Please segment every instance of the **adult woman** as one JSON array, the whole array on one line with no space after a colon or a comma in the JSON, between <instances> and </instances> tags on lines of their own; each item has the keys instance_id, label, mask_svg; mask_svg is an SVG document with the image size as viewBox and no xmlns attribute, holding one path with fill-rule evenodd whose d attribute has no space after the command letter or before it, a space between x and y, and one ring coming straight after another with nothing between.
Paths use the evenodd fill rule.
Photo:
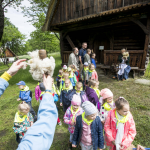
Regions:
<instances>
[{"instance_id":1,"label":"adult woman","mask_svg":"<svg viewBox=\"0 0 150 150\"><path fill-rule=\"evenodd\" d=\"M124 81L124 80L128 79L128 75L131 69L129 62L130 62L130 58L129 54L124 47L122 50L121 48L121 53L118 57L118 62L120 62L119 67L120 68L117 74L119 79L120 80ZM114 77L112 78L117 78L115 77Z\"/></svg>"}]
</instances>

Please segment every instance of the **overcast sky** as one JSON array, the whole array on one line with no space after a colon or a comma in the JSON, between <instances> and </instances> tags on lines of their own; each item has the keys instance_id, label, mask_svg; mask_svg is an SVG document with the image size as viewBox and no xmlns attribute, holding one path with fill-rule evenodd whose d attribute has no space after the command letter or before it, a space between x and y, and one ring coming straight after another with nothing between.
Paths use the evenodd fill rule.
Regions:
<instances>
[{"instance_id":1,"label":"overcast sky","mask_svg":"<svg viewBox=\"0 0 150 150\"><path fill-rule=\"evenodd\" d=\"M5 13L5 17L10 18L11 23L12 23L18 28L21 33L26 35L28 39L29 37L30 39L30 33L36 29L32 26L32 24L26 21L30 20L29 19L28 17L24 17L23 13L21 13L21 9L19 9L19 13L17 10L10 7L6 8L9 10L7 11L9 12ZM25 0L22 2L22 6L23 5L29 6L31 4L27 1L29 0Z\"/></svg>"}]
</instances>

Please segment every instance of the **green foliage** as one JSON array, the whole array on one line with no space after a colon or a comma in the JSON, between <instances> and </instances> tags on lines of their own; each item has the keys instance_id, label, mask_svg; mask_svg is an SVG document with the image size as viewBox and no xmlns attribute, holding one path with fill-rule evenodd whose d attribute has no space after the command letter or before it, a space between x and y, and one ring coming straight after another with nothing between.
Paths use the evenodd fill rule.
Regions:
<instances>
[{"instance_id":1,"label":"green foliage","mask_svg":"<svg viewBox=\"0 0 150 150\"><path fill-rule=\"evenodd\" d=\"M41 14L37 14L38 19L37 21L33 23L33 26L37 29L30 34L31 38L32 39L29 39L26 43L28 47L28 50L33 51L31 50L40 49L45 49L46 51L52 53L50 52L55 52L60 51L59 41L56 37L54 33L48 32L50 31L43 32L41 29L44 23L45 19L45 14L43 13L39 13ZM59 38L59 35L58 36Z\"/></svg>"},{"instance_id":2,"label":"green foliage","mask_svg":"<svg viewBox=\"0 0 150 150\"><path fill-rule=\"evenodd\" d=\"M149 63L146 70L145 75L146 78L150 78L150 61Z\"/></svg>"},{"instance_id":3,"label":"green foliage","mask_svg":"<svg viewBox=\"0 0 150 150\"><path fill-rule=\"evenodd\" d=\"M25 44L25 35L24 35L10 22L8 18L5 18L4 25L5 23L4 30L4 31L2 39L0 43L0 47L3 47L5 49L6 46L10 48L14 53L18 55L19 54L23 54L25 49L24 42Z\"/></svg>"}]
</instances>

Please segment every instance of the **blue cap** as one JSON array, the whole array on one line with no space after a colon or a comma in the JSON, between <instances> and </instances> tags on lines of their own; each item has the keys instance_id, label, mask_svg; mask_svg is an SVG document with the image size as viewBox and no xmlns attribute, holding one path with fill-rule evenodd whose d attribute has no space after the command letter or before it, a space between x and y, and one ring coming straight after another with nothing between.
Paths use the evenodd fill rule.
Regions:
<instances>
[{"instance_id":1,"label":"blue cap","mask_svg":"<svg viewBox=\"0 0 150 150\"><path fill-rule=\"evenodd\" d=\"M20 82L15 85L26 85L24 81L18 81Z\"/></svg>"}]
</instances>

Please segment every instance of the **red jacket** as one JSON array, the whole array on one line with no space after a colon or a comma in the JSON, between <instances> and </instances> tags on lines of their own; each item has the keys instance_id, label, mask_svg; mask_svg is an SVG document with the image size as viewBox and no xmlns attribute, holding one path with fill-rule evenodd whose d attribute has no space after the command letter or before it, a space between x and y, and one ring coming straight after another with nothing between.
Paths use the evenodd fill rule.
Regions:
<instances>
[{"instance_id":1,"label":"red jacket","mask_svg":"<svg viewBox=\"0 0 150 150\"><path fill-rule=\"evenodd\" d=\"M108 116L105 123L104 127L105 133L105 139L107 146L110 146L111 148L111 150L114 150L115 148L115 147L112 143L116 138L117 131L116 128L116 124L115 109L110 111L109 110ZM124 128L124 135L122 141L122 143L121 143L125 148L123 150L127 149L130 146L134 139L136 134L135 122L134 122L132 114L129 111L128 121L125 123Z\"/></svg>"}]
</instances>

